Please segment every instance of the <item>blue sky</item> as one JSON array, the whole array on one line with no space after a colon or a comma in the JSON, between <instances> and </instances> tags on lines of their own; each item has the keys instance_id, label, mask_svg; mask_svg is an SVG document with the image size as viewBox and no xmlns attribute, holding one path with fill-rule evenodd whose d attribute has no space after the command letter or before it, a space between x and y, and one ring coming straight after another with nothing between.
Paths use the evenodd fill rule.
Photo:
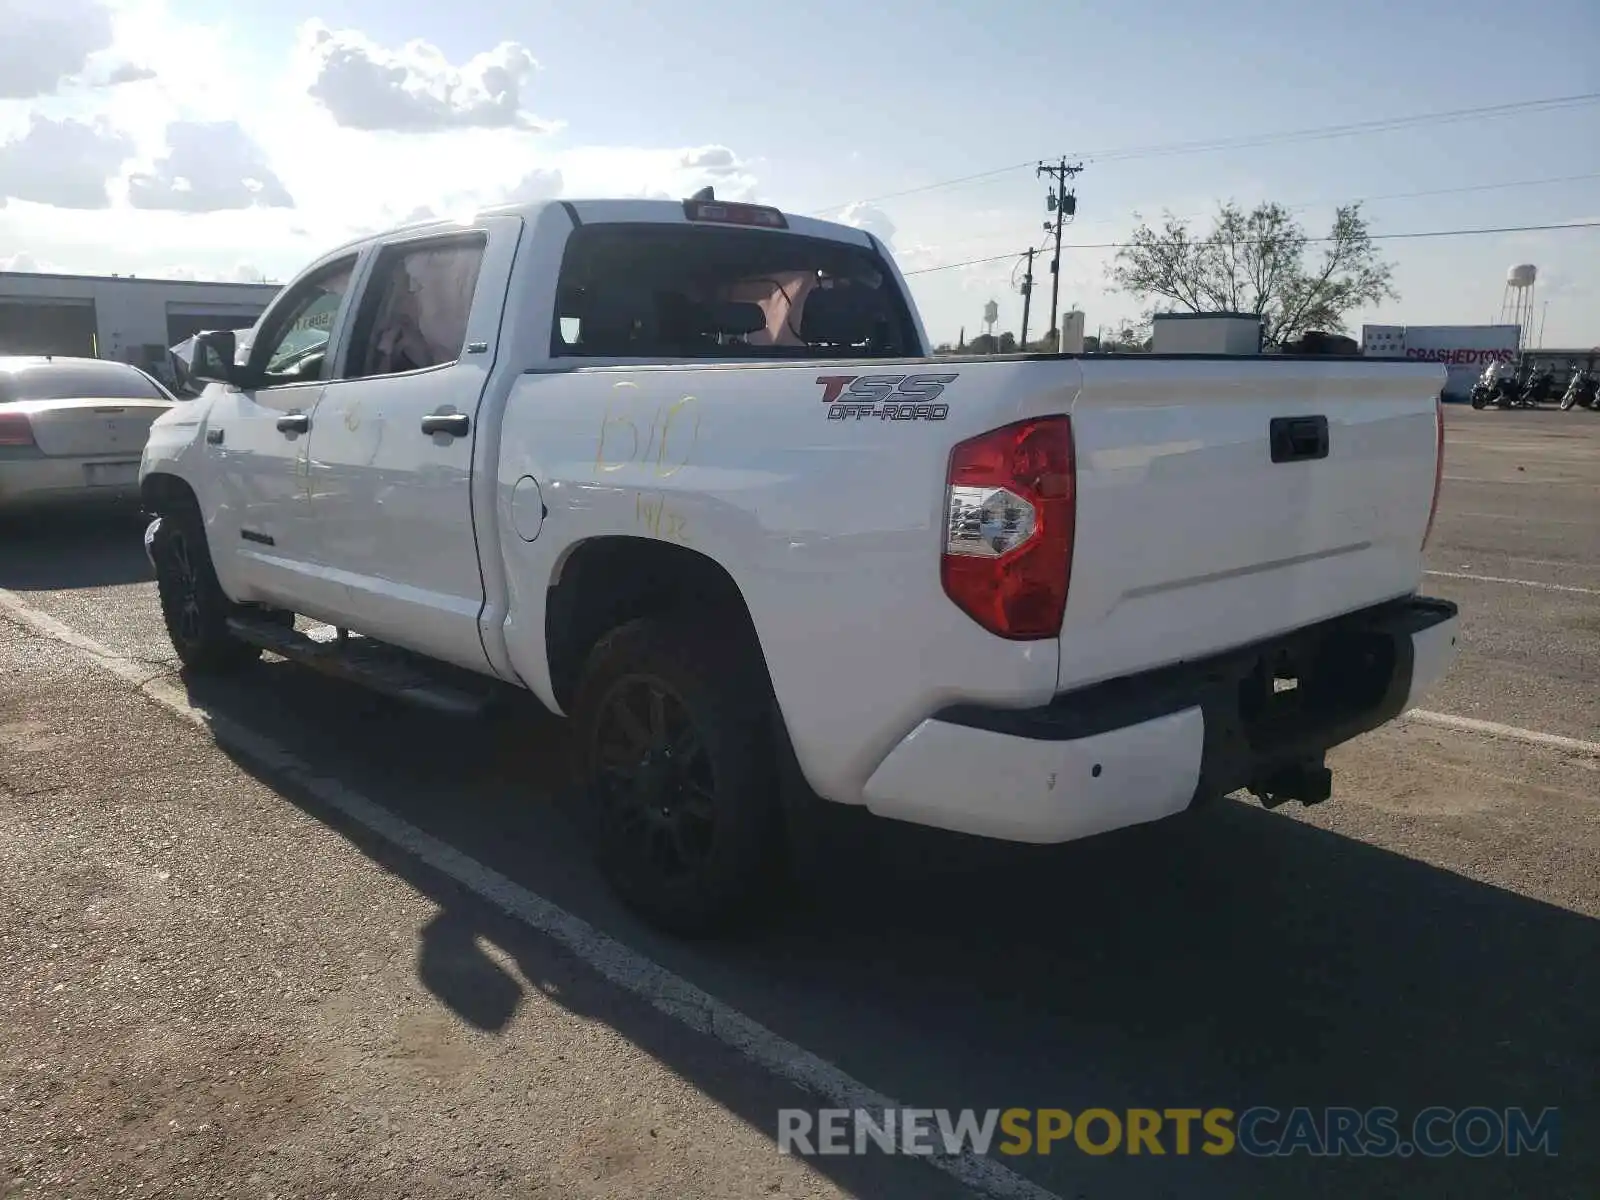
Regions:
<instances>
[{"instance_id":1,"label":"blue sky","mask_svg":"<svg viewBox=\"0 0 1600 1200\"><path fill-rule=\"evenodd\" d=\"M70 269L229 272L242 263L282 278L329 239L430 208L491 198L536 175L565 194L617 189L670 194L696 180L680 165L698 148L728 152L718 184L803 213L1058 153L1087 155L1068 245L1114 242L1128 235L1135 212L1205 215L1221 199L1288 201L1318 233L1339 200L1587 175L1587 179L1369 202L1376 233L1600 219L1600 104L1350 137L1195 154L1125 158L1092 152L1308 128L1600 91L1600 5L1573 0L1296 7L1225 0L1207 5L1002 3L935 6L890 0L875 5L819 0L789 8L596 0L580 5L352 0L228 6L184 0L114 0L116 38L95 53L149 67L167 80L0 101L0 141L24 128L30 114L128 122L138 154L128 172L161 158L165 121L235 121L296 206L177 212L126 209L69 213L15 200L0 211L0 252ZM304 98L312 69L304 26L314 20L380 61L415 39L433 44L447 69L514 41L539 63L521 82L520 108L555 127L545 132L485 127L399 132L351 130ZM1505 269L1515 261L1539 264L1548 344L1600 344L1600 229L1386 244L1402 299L1362 318L1411 323L1479 322L1497 315ZM848 210L851 218L887 232L907 270L1013 252L1042 237L1043 185L1022 170ZM999 299L1005 328L1021 317L1008 262L914 275L914 288L935 337L976 330L984 300ZM1062 300L1085 308L1090 329L1133 314L1135 301L1105 291L1106 250L1067 251Z\"/></svg>"}]
</instances>

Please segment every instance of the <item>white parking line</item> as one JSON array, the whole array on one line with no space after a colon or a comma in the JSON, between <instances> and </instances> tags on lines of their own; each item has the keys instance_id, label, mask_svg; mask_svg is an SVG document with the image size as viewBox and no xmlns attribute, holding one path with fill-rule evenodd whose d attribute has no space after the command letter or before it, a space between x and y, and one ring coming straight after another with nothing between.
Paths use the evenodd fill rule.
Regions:
<instances>
[{"instance_id":1,"label":"white parking line","mask_svg":"<svg viewBox=\"0 0 1600 1200\"><path fill-rule=\"evenodd\" d=\"M1600 759L1600 743L1532 730L1490 721L1418 709L1411 709L1402 714L1403 718L1442 728L1502 738L1566 751Z\"/></svg>"},{"instance_id":2,"label":"white parking line","mask_svg":"<svg viewBox=\"0 0 1600 1200\"><path fill-rule=\"evenodd\" d=\"M1588 480L1552 479L1541 477L1529 477L1524 473L1513 477L1499 478L1464 476L1446 474L1442 476L1443 480L1449 482L1483 484L1533 484L1543 487L1559 487L1592 488L1599 486Z\"/></svg>"},{"instance_id":3,"label":"white parking line","mask_svg":"<svg viewBox=\"0 0 1600 1200\"><path fill-rule=\"evenodd\" d=\"M144 665L117 653L32 606L14 593L0 588L0 608L22 624L79 652L95 665L136 687L153 701L188 722L210 730L214 737L343 814L565 947L614 984L652 1004L659 1011L698 1032L709 1035L782 1080L821 1099L827 1107L878 1110L905 1107L593 927L585 921L400 818L358 792L322 774L276 742L231 719L192 707L183 688ZM1058 1200L1062 1198L988 1157L968 1153L957 1156L924 1156L925 1162L984 1195L1015 1200Z\"/></svg>"},{"instance_id":4,"label":"white parking line","mask_svg":"<svg viewBox=\"0 0 1600 1200\"><path fill-rule=\"evenodd\" d=\"M1481 582L1522 586L1538 589L1577 594L1600 595L1600 589L1591 588L1574 585L1566 585L1505 577L1499 577L1447 571L1427 570L1425 575Z\"/></svg>"},{"instance_id":5,"label":"white parking line","mask_svg":"<svg viewBox=\"0 0 1600 1200\"><path fill-rule=\"evenodd\" d=\"M1449 518L1470 519L1512 520L1526 523L1531 521L1528 514L1478 511L1460 511L1449 514ZM1587 526L1595 523L1589 519L1556 517L1540 513L1537 517L1538 524L1581 525ZM1445 519L1446 515L1441 513L1440 517Z\"/></svg>"}]
</instances>

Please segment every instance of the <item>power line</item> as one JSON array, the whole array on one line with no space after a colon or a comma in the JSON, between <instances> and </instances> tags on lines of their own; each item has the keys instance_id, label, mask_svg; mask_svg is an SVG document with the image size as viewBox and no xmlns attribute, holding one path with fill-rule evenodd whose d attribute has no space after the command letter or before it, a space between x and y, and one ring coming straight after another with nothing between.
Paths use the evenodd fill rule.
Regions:
<instances>
[{"instance_id":1,"label":"power line","mask_svg":"<svg viewBox=\"0 0 1600 1200\"><path fill-rule=\"evenodd\" d=\"M1427 190L1373 195L1339 200L1324 199L1292 202L1286 206L1291 212L1343 204L1363 204L1402 199L1433 197L1475 192L1568 183L1600 179L1600 171L1567 176L1474 184ZM958 247L999 240L996 234L991 234L942 242L945 247ZM1077 224L1091 226L1115 225L1121 223L1121 218L1094 218ZM1174 214L1174 219L1184 221L1201 219L1210 214L1192 214ZM1136 205L1134 211L1142 206Z\"/></svg>"},{"instance_id":2,"label":"power line","mask_svg":"<svg viewBox=\"0 0 1600 1200\"><path fill-rule=\"evenodd\" d=\"M1365 203L1391 200L1451 195L1469 192L1548 185L1592 180L1600 177L1600 171L1576 175L1460 186L1447 188L1377 195L1357 198L1353 203ZM1326 201L1299 202L1294 208L1307 208L1330 203Z\"/></svg>"},{"instance_id":3,"label":"power line","mask_svg":"<svg viewBox=\"0 0 1600 1200\"><path fill-rule=\"evenodd\" d=\"M1402 199L1435 197L1475 192L1578 182L1600 178L1600 171L1585 174L1456 186L1442 188L1354 197L1342 201L1327 199L1294 202L1284 206L1293 212L1314 208L1343 205L1363 204ZM1199 219L1207 214L1190 214L1174 218L1180 220ZM1115 223L1114 218L1085 222L1089 225Z\"/></svg>"},{"instance_id":4,"label":"power line","mask_svg":"<svg viewBox=\"0 0 1600 1200\"><path fill-rule=\"evenodd\" d=\"M1306 140L1316 140L1393 131L1422 125L1488 119L1532 111L1557 110L1600 102L1600 91L1574 95L1380 119L1376 120L1203 141L1164 143L1088 152L1071 156L1095 162L1108 162L1228 149L1241 149ZM872 196L858 198L811 212L818 216L856 204L894 199L995 177L1036 166L1036 158L1019 163Z\"/></svg>"},{"instance_id":5,"label":"power line","mask_svg":"<svg viewBox=\"0 0 1600 1200\"><path fill-rule=\"evenodd\" d=\"M1008 253L912 270L901 272L905 276L910 276L924 274L970 266L1015 259L1025 255L1027 251L1018 251Z\"/></svg>"},{"instance_id":6,"label":"power line","mask_svg":"<svg viewBox=\"0 0 1600 1200\"><path fill-rule=\"evenodd\" d=\"M814 210L808 215L817 216L843 209L858 203L868 203L907 196L989 178L1035 166L1036 160L1031 160L969 175L913 187L894 192L849 201Z\"/></svg>"},{"instance_id":7,"label":"power line","mask_svg":"<svg viewBox=\"0 0 1600 1200\"><path fill-rule=\"evenodd\" d=\"M1487 119L1531 111L1542 111L1573 107L1600 101L1600 92L1432 113L1395 117L1309 129L1220 139L1172 143L1084 155L1099 162L1251 147L1306 140L1318 140L1411 128L1421 125Z\"/></svg>"},{"instance_id":8,"label":"power line","mask_svg":"<svg viewBox=\"0 0 1600 1200\"><path fill-rule=\"evenodd\" d=\"M1367 235L1372 241L1407 240L1580 229L1600 227L1600 220L1559 223L1466 229L1439 230ZM906 276L918 275L1018 258L1022 252L1014 252L901 272ZM1121 249L1136 245L1126 242L1078 244L1067 248L1073 250ZM1247 245L1264 244L1258 240L1247 240L1229 243L1213 240L1192 243L1196 245ZM1336 241L1331 237L1312 237L1305 239L1307 244L1318 244Z\"/></svg>"}]
</instances>

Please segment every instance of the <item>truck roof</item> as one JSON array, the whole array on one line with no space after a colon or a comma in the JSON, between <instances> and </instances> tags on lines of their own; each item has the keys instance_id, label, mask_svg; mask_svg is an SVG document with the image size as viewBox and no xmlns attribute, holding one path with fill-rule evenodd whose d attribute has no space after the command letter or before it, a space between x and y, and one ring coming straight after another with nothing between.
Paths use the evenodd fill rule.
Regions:
<instances>
[{"instance_id":1,"label":"truck roof","mask_svg":"<svg viewBox=\"0 0 1600 1200\"><path fill-rule=\"evenodd\" d=\"M583 224L637 223L695 225L686 214L685 201L664 199L597 199L559 199L486 206L452 218L443 217L401 224L355 238L331 250L323 257L340 253L401 232L420 232L433 229L445 230L492 216L519 216L530 223L551 206L565 207L576 222ZM785 232L878 249L888 256L887 248L879 246L872 235L854 226L784 212ZM737 228L760 228L740 224Z\"/></svg>"}]
</instances>

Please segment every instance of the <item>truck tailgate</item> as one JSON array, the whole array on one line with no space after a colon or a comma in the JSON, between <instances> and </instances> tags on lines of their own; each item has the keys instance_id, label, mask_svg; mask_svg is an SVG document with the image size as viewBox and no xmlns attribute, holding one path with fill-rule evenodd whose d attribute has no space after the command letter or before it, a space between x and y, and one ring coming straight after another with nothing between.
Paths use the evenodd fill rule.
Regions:
<instances>
[{"instance_id":1,"label":"truck tailgate","mask_svg":"<svg viewBox=\"0 0 1600 1200\"><path fill-rule=\"evenodd\" d=\"M1442 367L1387 360L1192 359L1083 359L1082 387L1072 406L1078 489L1073 573L1061 635L1058 683L1063 690L1220 651L1415 591L1421 577L1421 548L1433 501Z\"/></svg>"}]
</instances>

